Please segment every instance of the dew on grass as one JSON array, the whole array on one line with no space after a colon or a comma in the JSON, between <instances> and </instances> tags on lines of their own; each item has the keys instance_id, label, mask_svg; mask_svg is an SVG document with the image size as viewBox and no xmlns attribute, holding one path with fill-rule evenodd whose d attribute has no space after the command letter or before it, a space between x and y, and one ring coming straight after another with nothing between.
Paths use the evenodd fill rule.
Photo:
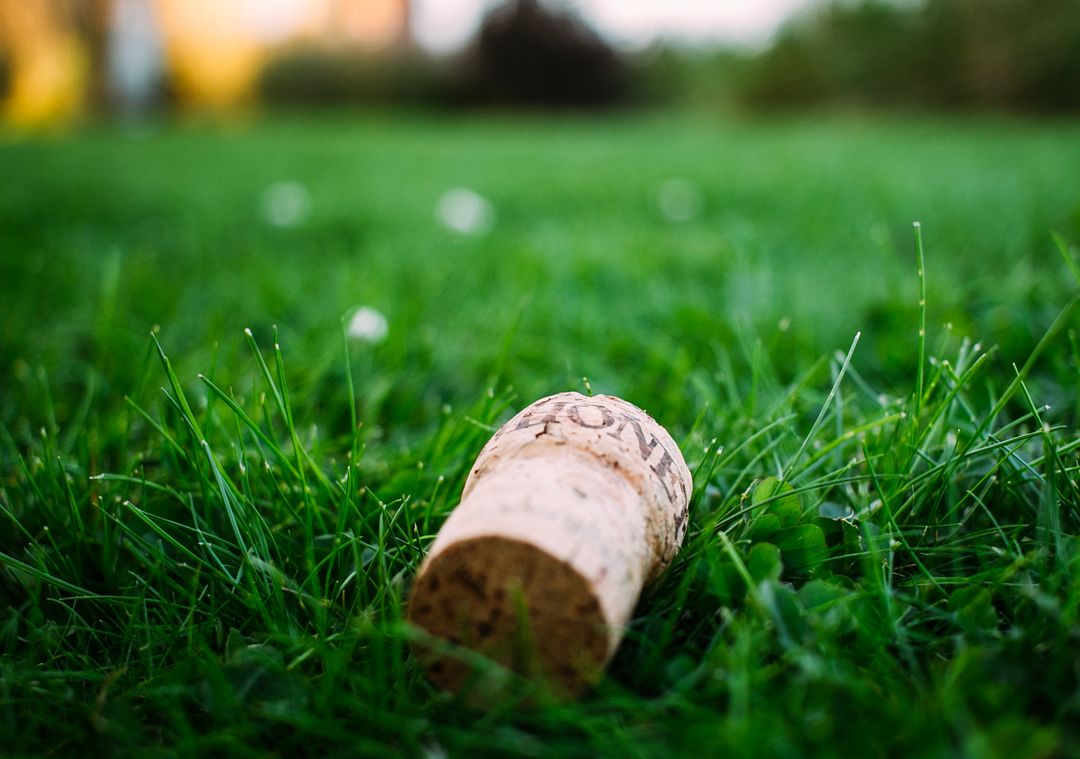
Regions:
<instances>
[{"instance_id":1,"label":"dew on grass","mask_svg":"<svg viewBox=\"0 0 1080 759\"><path fill-rule=\"evenodd\" d=\"M690 221L699 216L704 206L704 195L698 185L688 179L679 177L674 177L666 180L660 185L657 195L657 205L661 216L669 223L682 223Z\"/></svg>"},{"instance_id":2,"label":"dew on grass","mask_svg":"<svg viewBox=\"0 0 1080 759\"><path fill-rule=\"evenodd\" d=\"M350 317L346 332L350 338L360 342L377 343L381 342L388 335L388 322L385 316L376 309L369 306L363 306L356 309Z\"/></svg>"},{"instance_id":3,"label":"dew on grass","mask_svg":"<svg viewBox=\"0 0 1080 759\"><path fill-rule=\"evenodd\" d=\"M270 225L281 228L292 227L301 224L307 219L311 204L309 192L305 186L295 181L282 181L271 184L264 190L261 200L260 208L263 219Z\"/></svg>"},{"instance_id":4,"label":"dew on grass","mask_svg":"<svg viewBox=\"0 0 1080 759\"><path fill-rule=\"evenodd\" d=\"M463 187L456 187L448 190L440 197L436 205L435 214L436 218L445 228L464 235L481 236L490 232L495 224L495 210L491 202L471 189Z\"/></svg>"}]
</instances>

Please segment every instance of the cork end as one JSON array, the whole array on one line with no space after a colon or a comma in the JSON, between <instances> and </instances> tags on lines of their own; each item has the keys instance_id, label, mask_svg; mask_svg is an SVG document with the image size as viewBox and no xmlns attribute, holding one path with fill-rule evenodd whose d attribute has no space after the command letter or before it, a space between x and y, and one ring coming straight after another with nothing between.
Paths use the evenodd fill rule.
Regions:
<instances>
[{"instance_id":1,"label":"cork end","mask_svg":"<svg viewBox=\"0 0 1080 759\"><path fill-rule=\"evenodd\" d=\"M547 683L557 695L579 696L598 680L614 646L609 625L590 583L567 563L526 542L498 535L474 537L460 542L433 556L414 584L407 611L409 621L450 645L439 651L418 644L416 652L431 682L454 693L475 686L480 675L464 658L453 654L460 647L474 651L520 675Z\"/></svg>"}]
</instances>

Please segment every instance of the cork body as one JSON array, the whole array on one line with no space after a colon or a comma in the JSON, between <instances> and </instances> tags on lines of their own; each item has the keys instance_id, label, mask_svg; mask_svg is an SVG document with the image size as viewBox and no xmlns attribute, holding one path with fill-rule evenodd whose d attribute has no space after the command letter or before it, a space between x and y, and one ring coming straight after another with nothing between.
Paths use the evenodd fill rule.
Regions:
<instances>
[{"instance_id":1,"label":"cork body","mask_svg":"<svg viewBox=\"0 0 1080 759\"><path fill-rule=\"evenodd\" d=\"M691 477L681 453L668 433L643 411L619 398L563 393L536 401L504 425L482 450L465 485L461 502L436 537L415 581L409 603L408 619L448 645L420 653L432 681L454 691L468 683L472 669L454 650L462 645L523 674L541 677L566 694L577 694L597 680L614 652L644 586L670 563L686 534Z\"/></svg>"}]
</instances>

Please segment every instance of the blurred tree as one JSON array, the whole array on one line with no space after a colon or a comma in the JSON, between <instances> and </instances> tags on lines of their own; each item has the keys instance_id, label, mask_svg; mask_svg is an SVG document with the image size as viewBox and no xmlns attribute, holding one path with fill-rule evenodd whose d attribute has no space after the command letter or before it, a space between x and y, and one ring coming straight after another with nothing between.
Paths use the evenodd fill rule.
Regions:
<instances>
[{"instance_id":1,"label":"blurred tree","mask_svg":"<svg viewBox=\"0 0 1080 759\"><path fill-rule=\"evenodd\" d=\"M1056 110L1080 108L1080 0L967 0L924 0L916 3L885 0L836 1L799 17L782 30L771 47L751 62L742 83L742 94L749 103L769 107L800 106L819 102Z\"/></svg>"},{"instance_id":2,"label":"blurred tree","mask_svg":"<svg viewBox=\"0 0 1080 759\"><path fill-rule=\"evenodd\" d=\"M259 84L260 95L267 103L294 106L328 106L355 103L399 104L404 103L433 103L445 99L445 85L437 65L409 46L374 54L355 47L305 44L291 47L271 59L263 70Z\"/></svg>"},{"instance_id":3,"label":"blurred tree","mask_svg":"<svg viewBox=\"0 0 1080 759\"><path fill-rule=\"evenodd\" d=\"M0 102L4 99L9 91L11 86L12 70L11 62L8 51L0 41Z\"/></svg>"},{"instance_id":4,"label":"blurred tree","mask_svg":"<svg viewBox=\"0 0 1080 759\"><path fill-rule=\"evenodd\" d=\"M487 14L475 43L467 54L466 97L484 102L552 106L601 106L613 104L629 94L630 78L628 68L618 55L578 18L545 7L536 0L512 0Z\"/></svg>"},{"instance_id":5,"label":"blurred tree","mask_svg":"<svg viewBox=\"0 0 1080 759\"><path fill-rule=\"evenodd\" d=\"M743 58L735 51L723 48L710 48L694 45L684 46L666 42L659 42L626 58L631 71L633 100L645 103L670 105L688 104L696 107L731 107L732 96Z\"/></svg>"},{"instance_id":6,"label":"blurred tree","mask_svg":"<svg viewBox=\"0 0 1080 759\"><path fill-rule=\"evenodd\" d=\"M951 18L962 55L961 80L974 103L1047 110L1080 107L1080 0L1041 0L1037 3L1020 0L930 0L928 10L941 20Z\"/></svg>"},{"instance_id":7,"label":"blurred tree","mask_svg":"<svg viewBox=\"0 0 1080 759\"><path fill-rule=\"evenodd\" d=\"M68 0L72 24L83 42L89 67L89 77L87 83L87 97L92 104L101 104L106 97L106 64L109 28L113 18L115 0Z\"/></svg>"}]
</instances>

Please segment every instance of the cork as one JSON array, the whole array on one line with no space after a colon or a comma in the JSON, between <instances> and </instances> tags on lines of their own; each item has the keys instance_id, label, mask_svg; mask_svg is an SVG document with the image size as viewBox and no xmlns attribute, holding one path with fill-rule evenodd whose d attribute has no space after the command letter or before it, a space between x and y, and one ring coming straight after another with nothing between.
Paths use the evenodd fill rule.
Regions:
<instances>
[{"instance_id":1,"label":"cork","mask_svg":"<svg viewBox=\"0 0 1080 759\"><path fill-rule=\"evenodd\" d=\"M641 409L616 397L561 393L534 402L501 427L481 451L466 482L460 503L441 528L413 583L407 611L408 620L443 644L419 646L417 652L431 681L452 692L476 682L477 674L459 648L464 647L523 675L548 683L556 693L574 696L596 683L616 650L642 589L670 563L685 537L692 480L685 461L670 435Z\"/></svg>"}]
</instances>

